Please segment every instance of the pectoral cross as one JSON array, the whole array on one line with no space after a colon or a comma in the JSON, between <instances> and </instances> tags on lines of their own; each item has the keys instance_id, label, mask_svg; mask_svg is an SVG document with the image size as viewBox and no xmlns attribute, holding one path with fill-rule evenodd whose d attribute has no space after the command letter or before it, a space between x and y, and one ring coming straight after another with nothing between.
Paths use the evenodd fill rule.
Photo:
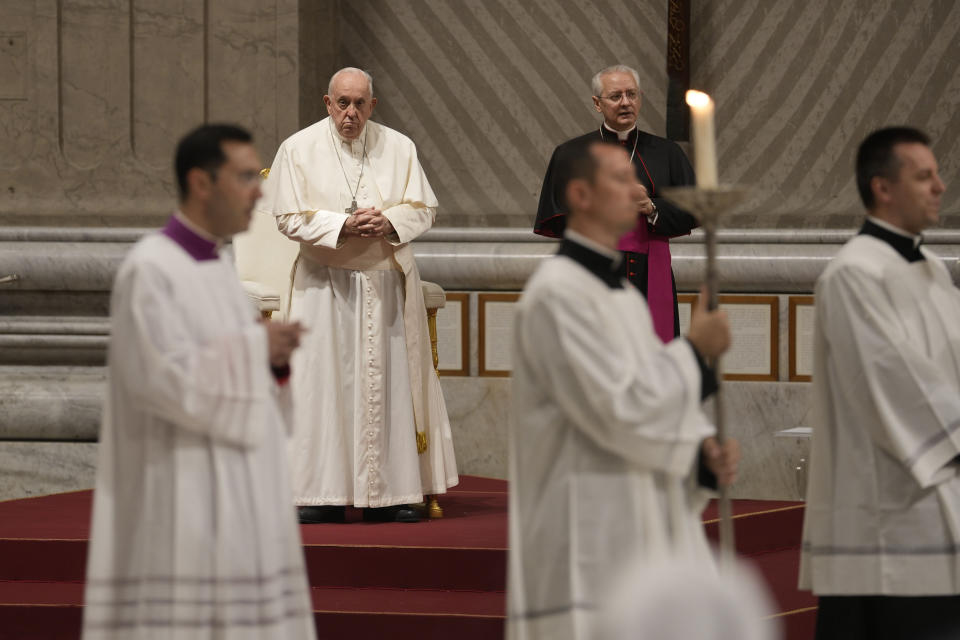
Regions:
<instances>
[{"instance_id":1,"label":"pectoral cross","mask_svg":"<svg viewBox=\"0 0 960 640\"><path fill-rule=\"evenodd\" d=\"M345 208L345 213L349 215L353 215L358 209L357 201L354 199L349 207Z\"/></svg>"}]
</instances>

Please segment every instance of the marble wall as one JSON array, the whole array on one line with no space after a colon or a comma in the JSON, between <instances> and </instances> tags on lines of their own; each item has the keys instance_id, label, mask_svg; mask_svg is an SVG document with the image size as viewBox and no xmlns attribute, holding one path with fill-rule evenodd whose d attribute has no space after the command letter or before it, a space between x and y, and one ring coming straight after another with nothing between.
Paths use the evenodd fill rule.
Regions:
<instances>
[{"instance_id":1,"label":"marble wall","mask_svg":"<svg viewBox=\"0 0 960 640\"><path fill-rule=\"evenodd\" d=\"M235 120L253 129L265 165L282 139L326 114L321 101L331 71L348 64L372 70L380 103L374 117L413 136L442 206L438 224L451 227L530 227L545 166L555 144L598 125L588 81L597 69L621 61L639 69L644 97L640 125L657 134L665 133L667 2L614 0L579 3L556 0L167 0L0 0L0 222L36 225L154 225L174 204L169 158L176 138L191 126L206 120ZM910 122L931 132L948 186L960 172L960 70L953 62L960 31L960 5L950 0L852 0L840 3L829 0L726 0L692 3L690 81L716 97L721 179L755 186L754 195L731 221L738 228L849 227L859 210L850 174L854 147L867 131L886 123ZM947 190L944 226L960 227L960 190Z\"/></svg>"},{"instance_id":2,"label":"marble wall","mask_svg":"<svg viewBox=\"0 0 960 640\"><path fill-rule=\"evenodd\" d=\"M371 70L378 81L378 118L414 137L442 205L438 225L531 227L543 174L553 146L600 124L590 100L589 78L599 69L620 62L639 69L644 97L639 124L649 132L665 135L666 79L666 0L571 2L560 0L358 0L343 6L343 60ZM755 186L755 192L730 221L737 228L852 227L861 210L851 177L855 147L868 131L887 124L911 123L931 133L947 185L960 176L960 70L954 62L960 30L960 5L950 0L907 2L899 0L716 0L691 3L690 84L715 96L721 180ZM960 227L960 189L944 196L945 226Z\"/></svg>"},{"instance_id":3,"label":"marble wall","mask_svg":"<svg viewBox=\"0 0 960 640\"><path fill-rule=\"evenodd\" d=\"M205 121L236 121L252 129L262 157L271 158L281 138L299 126L298 0L152 0L148 3L125 0L0 0L0 217L7 224L72 224L112 226L154 224L174 206L172 155L176 140L189 129Z\"/></svg>"}]
</instances>

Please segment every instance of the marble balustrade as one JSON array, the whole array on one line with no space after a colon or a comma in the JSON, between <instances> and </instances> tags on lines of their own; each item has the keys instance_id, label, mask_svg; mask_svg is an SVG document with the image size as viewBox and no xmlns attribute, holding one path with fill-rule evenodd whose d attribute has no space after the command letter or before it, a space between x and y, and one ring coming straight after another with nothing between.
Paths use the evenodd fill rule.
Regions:
<instances>
[{"instance_id":1,"label":"marble balustrade","mask_svg":"<svg viewBox=\"0 0 960 640\"><path fill-rule=\"evenodd\" d=\"M39 228L0 228L0 499L92 486L100 408L106 374L103 363L108 340L108 300L112 279L127 249L147 231L143 229ZM744 464L734 495L742 497L800 499L800 484L795 468L807 455L809 442L805 438L775 436L780 430L808 425L809 383L786 382L787 295L810 292L818 275L852 230L724 230L718 237L723 291L780 295L780 374L777 382L727 382L729 421L733 433L743 442ZM440 284L447 292L470 291L470 376L442 378L461 472L505 477L510 379L477 376L477 291L519 291L539 261L556 251L556 241L540 238L523 229L436 228L414 243L423 278ZM674 266L679 290L696 291L704 265L701 233L673 241ZM934 230L927 234L927 244L946 261L955 281L960 281L960 231ZM15 274L18 278L3 283L4 276Z\"/></svg>"}]
</instances>

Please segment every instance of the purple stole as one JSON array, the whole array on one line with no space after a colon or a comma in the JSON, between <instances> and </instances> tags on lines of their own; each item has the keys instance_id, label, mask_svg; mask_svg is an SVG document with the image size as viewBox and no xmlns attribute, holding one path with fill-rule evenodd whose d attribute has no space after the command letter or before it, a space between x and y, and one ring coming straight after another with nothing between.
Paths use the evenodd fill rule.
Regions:
<instances>
[{"instance_id":1,"label":"purple stole","mask_svg":"<svg viewBox=\"0 0 960 640\"><path fill-rule=\"evenodd\" d=\"M664 343L674 340L674 301L670 251L668 238L650 231L645 216L641 216L636 227L620 238L617 250L647 255L647 301L651 314L655 331ZM651 199L656 193L656 187L642 157L637 153L636 158L647 174L651 187L649 195Z\"/></svg>"},{"instance_id":2,"label":"purple stole","mask_svg":"<svg viewBox=\"0 0 960 640\"><path fill-rule=\"evenodd\" d=\"M639 222L636 228L623 236L618 243L618 250L647 255L648 275L647 301L651 314L655 331L664 343L674 340L674 304L670 253L668 238L649 232L645 216Z\"/></svg>"}]
</instances>

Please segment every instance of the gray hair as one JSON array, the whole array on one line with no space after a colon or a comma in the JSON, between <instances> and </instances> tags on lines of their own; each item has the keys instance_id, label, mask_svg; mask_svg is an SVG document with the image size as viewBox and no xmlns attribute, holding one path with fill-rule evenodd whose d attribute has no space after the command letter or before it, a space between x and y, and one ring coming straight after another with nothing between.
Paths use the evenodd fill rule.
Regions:
<instances>
[{"instance_id":1,"label":"gray hair","mask_svg":"<svg viewBox=\"0 0 960 640\"><path fill-rule=\"evenodd\" d=\"M328 86L327 94L331 96L333 95L333 85L336 78L342 74L351 73L356 73L364 75L367 80L369 88L370 97L374 97L373 79L370 73L364 70L354 67L346 67L340 69L331 76Z\"/></svg>"},{"instance_id":2,"label":"gray hair","mask_svg":"<svg viewBox=\"0 0 960 640\"><path fill-rule=\"evenodd\" d=\"M591 81L591 86L594 96L599 97L603 90L602 77L608 74L615 73L628 73L632 75L639 90L640 82L638 72L634 69L626 65L618 64L603 69L594 75Z\"/></svg>"}]
</instances>

